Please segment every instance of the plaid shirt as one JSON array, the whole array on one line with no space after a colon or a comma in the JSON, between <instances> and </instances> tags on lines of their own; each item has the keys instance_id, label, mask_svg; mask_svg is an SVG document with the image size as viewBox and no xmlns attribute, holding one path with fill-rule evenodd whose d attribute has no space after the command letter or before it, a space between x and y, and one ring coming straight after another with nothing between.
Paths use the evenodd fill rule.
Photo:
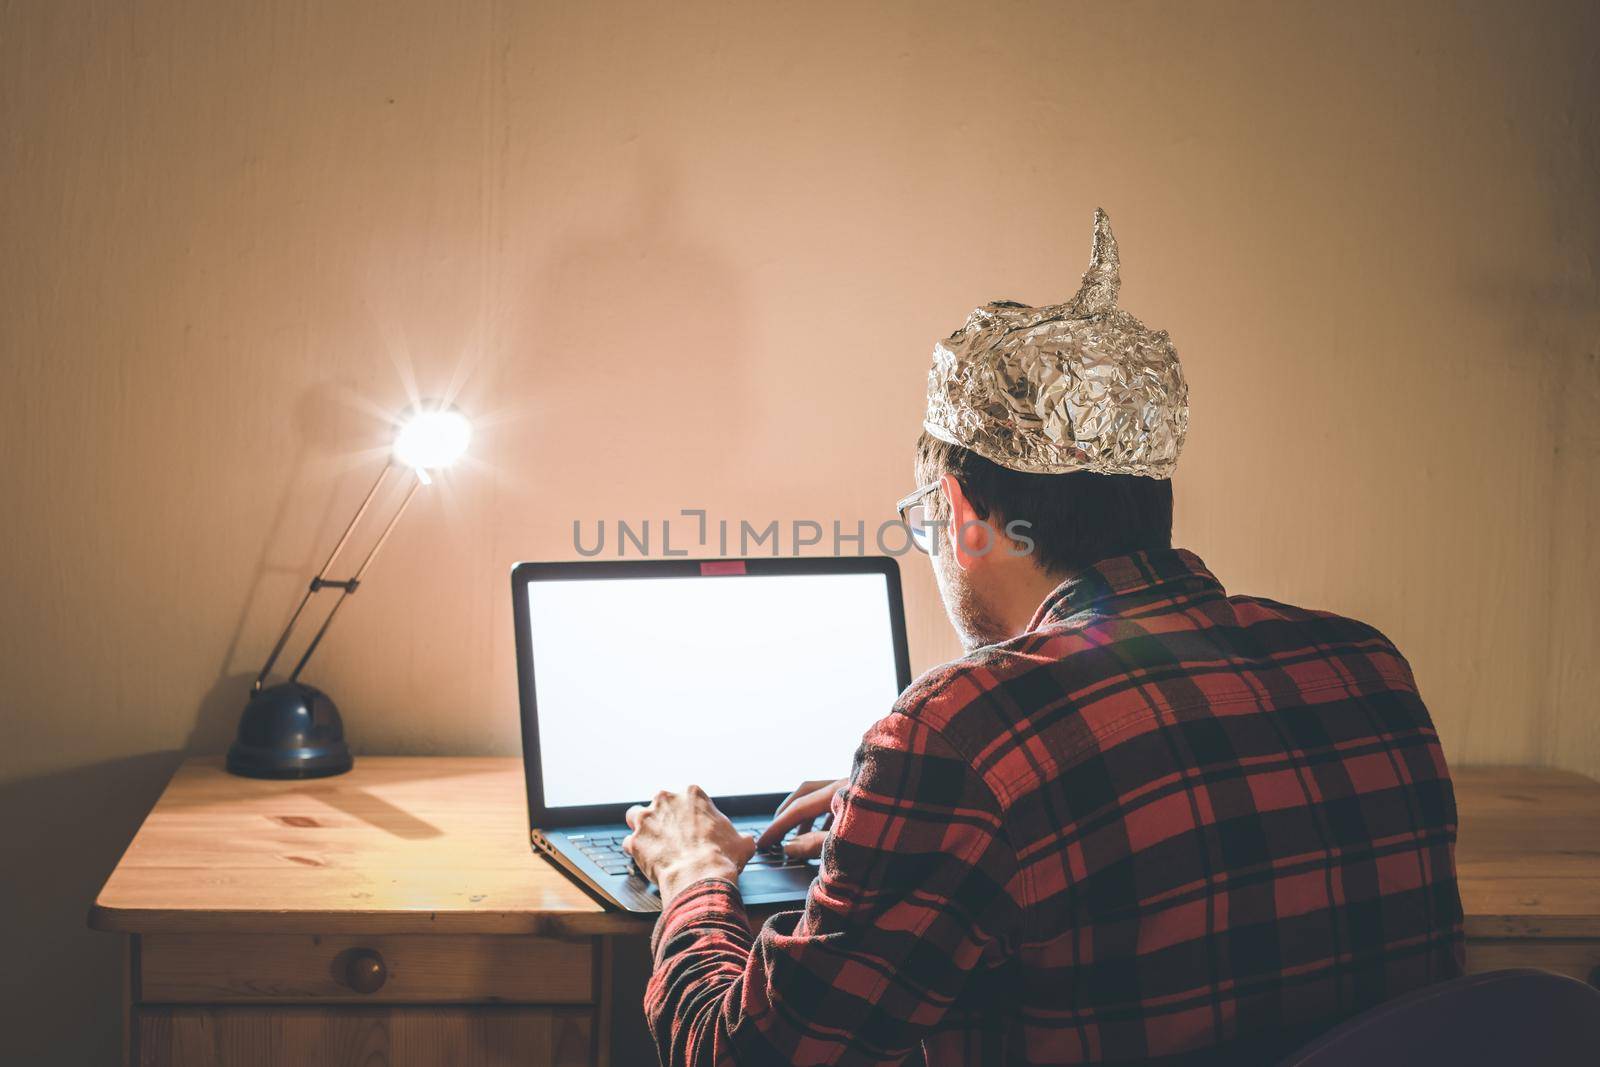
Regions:
<instances>
[{"instance_id":1,"label":"plaid shirt","mask_svg":"<svg viewBox=\"0 0 1600 1067\"><path fill-rule=\"evenodd\" d=\"M778 914L754 934L732 884L714 879L694 884L671 903L657 924L646 1012L665 1065L897 1063L921 1049L928 1065L1102 1062L1269 1062L1339 1020L1400 993L1462 972L1462 915L1453 862L1456 814L1444 757L1406 661L1375 628L1334 615L1226 593L1195 555L1174 549L1108 559L1065 582L1046 599L1025 634L934 670L914 683L864 739L803 911Z\"/></svg>"}]
</instances>

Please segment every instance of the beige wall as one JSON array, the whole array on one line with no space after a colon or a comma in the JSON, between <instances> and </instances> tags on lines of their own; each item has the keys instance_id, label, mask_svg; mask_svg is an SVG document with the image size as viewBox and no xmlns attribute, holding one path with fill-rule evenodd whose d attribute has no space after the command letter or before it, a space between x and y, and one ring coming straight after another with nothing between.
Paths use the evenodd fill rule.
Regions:
<instances>
[{"instance_id":1,"label":"beige wall","mask_svg":"<svg viewBox=\"0 0 1600 1067\"><path fill-rule=\"evenodd\" d=\"M472 465L420 498L310 673L341 700L360 752L518 752L506 568L518 558L570 557L572 520L656 518L698 505L717 518L880 519L906 489L928 351L978 301L1064 299L1085 263L1092 207L1109 209L1124 251L1124 306L1173 334L1193 385L1193 432L1178 478L1179 534L1231 588L1356 614L1384 628L1410 656L1454 761L1548 762L1600 774L1596 709L1600 499L1596 14L1592 5L910 4L253 3L0 1L0 499L3 503L0 792L0 1061L108 1063L116 1040L117 945L80 927L89 899L182 751L220 751L272 633L363 489L406 388L458 394L482 423ZM954 651L924 566L907 566L914 660L921 669Z\"/></svg>"}]
</instances>

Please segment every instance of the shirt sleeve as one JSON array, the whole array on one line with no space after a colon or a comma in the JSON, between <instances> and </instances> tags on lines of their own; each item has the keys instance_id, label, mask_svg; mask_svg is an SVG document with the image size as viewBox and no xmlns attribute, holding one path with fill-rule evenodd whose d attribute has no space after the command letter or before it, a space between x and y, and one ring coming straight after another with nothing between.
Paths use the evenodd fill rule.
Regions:
<instances>
[{"instance_id":1,"label":"shirt sleeve","mask_svg":"<svg viewBox=\"0 0 1600 1067\"><path fill-rule=\"evenodd\" d=\"M988 947L1005 932L1015 913L1009 888L1016 871L1016 856L1002 833L999 808L987 786L940 734L915 719L896 712L872 728L858 751L850 784L834 802L835 822L803 911L776 915L755 935L733 884L718 879L696 883L673 900L659 921L654 936L655 967L644 1007L664 1067L767 1064L872 1064L900 1062L946 1016Z\"/></svg>"}]
</instances>

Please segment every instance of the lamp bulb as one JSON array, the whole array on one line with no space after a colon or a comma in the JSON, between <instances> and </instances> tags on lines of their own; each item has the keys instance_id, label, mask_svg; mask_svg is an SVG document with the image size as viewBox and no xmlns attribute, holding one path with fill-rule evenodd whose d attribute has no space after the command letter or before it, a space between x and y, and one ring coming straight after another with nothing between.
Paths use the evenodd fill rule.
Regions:
<instances>
[{"instance_id":1,"label":"lamp bulb","mask_svg":"<svg viewBox=\"0 0 1600 1067\"><path fill-rule=\"evenodd\" d=\"M462 456L470 443L472 428L470 421L454 407L415 408L402 422L395 437L393 455L397 462L420 472L449 466Z\"/></svg>"}]
</instances>

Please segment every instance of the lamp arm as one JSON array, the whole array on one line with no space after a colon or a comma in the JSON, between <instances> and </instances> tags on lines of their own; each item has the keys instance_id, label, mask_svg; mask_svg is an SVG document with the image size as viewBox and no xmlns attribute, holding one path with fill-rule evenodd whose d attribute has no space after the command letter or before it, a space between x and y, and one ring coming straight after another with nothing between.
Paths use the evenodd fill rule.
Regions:
<instances>
[{"instance_id":1,"label":"lamp arm","mask_svg":"<svg viewBox=\"0 0 1600 1067\"><path fill-rule=\"evenodd\" d=\"M323 588L332 587L341 589L340 595L290 676L291 682L296 680L325 634L343 601L358 588L360 580L387 539L422 482L420 474L355 574L347 580L331 580L326 575L348 543L356 527L367 512L394 464L390 463L383 468L324 564L311 580L305 593L274 645L252 686L253 691L259 691L282 652L312 596Z\"/></svg>"},{"instance_id":2,"label":"lamp arm","mask_svg":"<svg viewBox=\"0 0 1600 1067\"><path fill-rule=\"evenodd\" d=\"M296 681L318 647L338 611L348 597L356 591L363 576L374 559L387 540L423 481L419 473L397 509L354 575L343 583L323 582L324 585L339 585L342 589L340 595L314 636L290 675L290 682Z\"/></svg>"}]
</instances>

